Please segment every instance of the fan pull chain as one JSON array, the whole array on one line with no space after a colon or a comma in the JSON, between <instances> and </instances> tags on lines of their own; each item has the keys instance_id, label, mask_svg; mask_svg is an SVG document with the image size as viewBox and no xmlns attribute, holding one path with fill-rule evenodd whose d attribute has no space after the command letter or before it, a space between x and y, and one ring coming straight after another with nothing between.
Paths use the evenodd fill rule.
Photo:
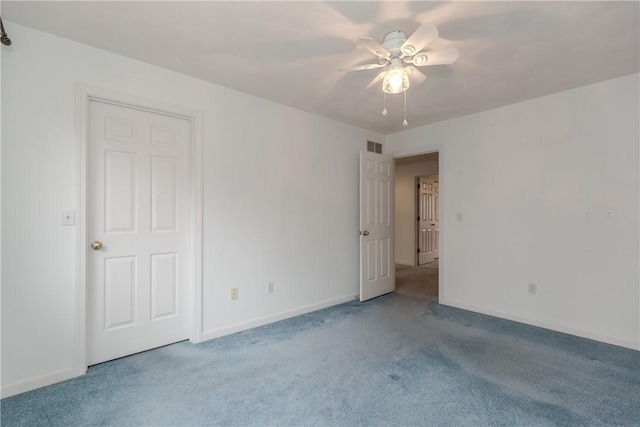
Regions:
<instances>
[{"instance_id":1,"label":"fan pull chain","mask_svg":"<svg viewBox=\"0 0 640 427\"><path fill-rule=\"evenodd\" d=\"M383 92L383 106L382 115L385 116L387 115L386 102L386 94L387 93Z\"/></svg>"},{"instance_id":2,"label":"fan pull chain","mask_svg":"<svg viewBox=\"0 0 640 427\"><path fill-rule=\"evenodd\" d=\"M407 91L404 91L404 117L403 126L407 126L408 124L407 120L406 119L406 97Z\"/></svg>"}]
</instances>

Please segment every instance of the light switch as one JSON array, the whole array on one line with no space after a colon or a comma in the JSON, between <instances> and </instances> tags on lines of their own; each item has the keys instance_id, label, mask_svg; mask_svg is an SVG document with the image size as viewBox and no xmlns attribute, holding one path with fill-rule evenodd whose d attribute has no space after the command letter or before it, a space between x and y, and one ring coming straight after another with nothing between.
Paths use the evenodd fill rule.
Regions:
<instances>
[{"instance_id":1,"label":"light switch","mask_svg":"<svg viewBox=\"0 0 640 427\"><path fill-rule=\"evenodd\" d=\"M62 216L61 225L66 226L71 226L75 225L75 210L70 208L68 209L63 209L62 212Z\"/></svg>"},{"instance_id":2,"label":"light switch","mask_svg":"<svg viewBox=\"0 0 640 427\"><path fill-rule=\"evenodd\" d=\"M456 221L458 222L462 222L463 220L463 214L460 212L459 211L456 215Z\"/></svg>"}]
</instances>

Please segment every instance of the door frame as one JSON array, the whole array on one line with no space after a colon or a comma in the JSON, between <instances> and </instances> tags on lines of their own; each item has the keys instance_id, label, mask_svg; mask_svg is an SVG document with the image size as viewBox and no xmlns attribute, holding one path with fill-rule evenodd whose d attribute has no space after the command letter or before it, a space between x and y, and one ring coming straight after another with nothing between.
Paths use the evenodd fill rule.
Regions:
<instances>
[{"instance_id":1,"label":"door frame","mask_svg":"<svg viewBox=\"0 0 640 427\"><path fill-rule=\"evenodd\" d=\"M190 245L191 251L189 273L191 279L190 288L190 312L187 317L190 327L189 339L193 343L202 342L202 243L203 155L203 112L131 95L108 90L76 82L75 91L76 169L75 186L75 202L76 216L74 298L75 309L74 318L74 343L73 366L74 376L80 376L87 372L86 351L87 339L86 335L87 277L87 227L88 133L89 105L91 101L98 101L180 118L190 122L191 135L189 156L190 164L189 168L191 197L190 205Z\"/></svg>"},{"instance_id":2,"label":"door frame","mask_svg":"<svg viewBox=\"0 0 640 427\"><path fill-rule=\"evenodd\" d=\"M446 227L445 226L446 211L445 198L445 180L443 179L445 168L445 148L443 144L434 144L427 147L423 147L405 150L397 152L384 152L396 159L416 156L425 154L438 153L439 201L439 209L440 227L438 243L440 252L438 274L438 302L441 304L446 304L444 267L446 262L446 256L444 256ZM416 221L412 221L414 228L414 248L416 248L417 230L417 225Z\"/></svg>"}]
</instances>

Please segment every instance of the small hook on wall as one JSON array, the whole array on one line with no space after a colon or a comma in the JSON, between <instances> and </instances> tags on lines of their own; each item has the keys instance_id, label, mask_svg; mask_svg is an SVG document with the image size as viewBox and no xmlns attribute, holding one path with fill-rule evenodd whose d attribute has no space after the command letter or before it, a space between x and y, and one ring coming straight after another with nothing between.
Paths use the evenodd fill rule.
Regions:
<instances>
[{"instance_id":1,"label":"small hook on wall","mask_svg":"<svg viewBox=\"0 0 640 427\"><path fill-rule=\"evenodd\" d=\"M8 36L4 28L1 17L0 18L0 41L3 45L10 46L12 43L11 39Z\"/></svg>"}]
</instances>

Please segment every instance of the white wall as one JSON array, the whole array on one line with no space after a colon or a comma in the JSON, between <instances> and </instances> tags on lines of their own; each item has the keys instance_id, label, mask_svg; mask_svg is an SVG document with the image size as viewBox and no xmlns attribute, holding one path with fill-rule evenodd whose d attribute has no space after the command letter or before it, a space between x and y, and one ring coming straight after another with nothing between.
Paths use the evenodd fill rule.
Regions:
<instances>
[{"instance_id":1,"label":"white wall","mask_svg":"<svg viewBox=\"0 0 640 427\"><path fill-rule=\"evenodd\" d=\"M395 251L396 263L406 265L416 266L416 224L416 217L417 213L416 204L416 176L438 175L438 153L432 153L408 158L396 159L395 164Z\"/></svg>"},{"instance_id":2,"label":"white wall","mask_svg":"<svg viewBox=\"0 0 640 427\"><path fill-rule=\"evenodd\" d=\"M68 377L73 368L74 272L74 227L60 226L60 209L76 206L74 187L76 160L74 116L74 83L79 82L204 112L204 329L206 338L355 297L358 286L358 151L366 147L366 140L385 141L383 136L249 96L212 84L9 23L14 48L3 51L2 66L2 265L2 392L14 392ZM229 288L239 287L239 301L229 301ZM267 281L275 282L275 294L266 295Z\"/></svg>"},{"instance_id":3,"label":"white wall","mask_svg":"<svg viewBox=\"0 0 640 427\"><path fill-rule=\"evenodd\" d=\"M2 176L1 172L2 158L2 120L0 120L0 225L2 224ZM2 285L2 227L0 226L0 320L2 317L2 291L1 293ZM0 87L2 80L2 58L4 54L1 45L0 47ZM1 331L0 333L0 377L1 375L2 358L2 354ZM0 90L0 119L2 116L2 104L1 87ZM0 0L0 11L1 13L2 3ZM0 330L1 328L1 321L0 323Z\"/></svg>"},{"instance_id":4,"label":"white wall","mask_svg":"<svg viewBox=\"0 0 640 427\"><path fill-rule=\"evenodd\" d=\"M443 199L444 303L634 348L640 348L639 241L639 78L637 74L517 104L405 131L387 137L386 152L395 156L425 151L440 146L440 179ZM538 283L537 296L527 295L528 282ZM455 222L456 213L463 213L463 222Z\"/></svg>"}]
</instances>

